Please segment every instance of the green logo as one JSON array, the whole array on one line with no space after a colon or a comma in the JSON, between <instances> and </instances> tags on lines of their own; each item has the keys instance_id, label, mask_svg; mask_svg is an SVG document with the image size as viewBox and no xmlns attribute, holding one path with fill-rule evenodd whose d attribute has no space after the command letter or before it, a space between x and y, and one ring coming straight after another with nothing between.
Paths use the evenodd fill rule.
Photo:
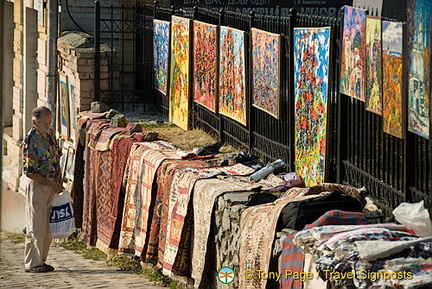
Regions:
<instances>
[{"instance_id":1,"label":"green logo","mask_svg":"<svg viewBox=\"0 0 432 289\"><path fill-rule=\"evenodd\" d=\"M222 267L218 272L218 280L223 284L229 284L233 282L235 277L235 273L233 269L230 267Z\"/></svg>"}]
</instances>

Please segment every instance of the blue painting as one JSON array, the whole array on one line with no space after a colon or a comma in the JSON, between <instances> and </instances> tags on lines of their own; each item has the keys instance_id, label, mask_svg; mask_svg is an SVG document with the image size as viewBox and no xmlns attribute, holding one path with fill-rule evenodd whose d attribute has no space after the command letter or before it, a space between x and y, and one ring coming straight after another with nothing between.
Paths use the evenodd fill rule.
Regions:
<instances>
[{"instance_id":1,"label":"blue painting","mask_svg":"<svg viewBox=\"0 0 432 289\"><path fill-rule=\"evenodd\" d=\"M346 6L344 8L344 15L342 47L342 58L340 84L340 93L350 96L362 101L365 101L365 55L366 57L365 41L366 11Z\"/></svg>"},{"instance_id":2,"label":"blue painting","mask_svg":"<svg viewBox=\"0 0 432 289\"><path fill-rule=\"evenodd\" d=\"M165 95L167 94L168 82L168 77L169 45L169 36L170 22L153 19L153 28L154 36L153 40L154 58L154 87L158 90Z\"/></svg>"},{"instance_id":3,"label":"blue painting","mask_svg":"<svg viewBox=\"0 0 432 289\"><path fill-rule=\"evenodd\" d=\"M431 0L408 0L408 17L407 21L408 41L408 49L410 65L409 70L409 99L408 130L426 138L429 138L429 123L430 115L429 106L431 94L431 76L430 67L431 35L432 9Z\"/></svg>"}]
</instances>

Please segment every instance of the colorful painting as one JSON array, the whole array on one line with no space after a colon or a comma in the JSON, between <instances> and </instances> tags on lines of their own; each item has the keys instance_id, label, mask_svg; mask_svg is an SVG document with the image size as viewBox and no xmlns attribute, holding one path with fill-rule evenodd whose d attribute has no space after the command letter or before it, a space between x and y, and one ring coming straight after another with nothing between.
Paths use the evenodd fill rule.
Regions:
<instances>
[{"instance_id":1,"label":"colorful painting","mask_svg":"<svg viewBox=\"0 0 432 289\"><path fill-rule=\"evenodd\" d=\"M331 27L323 27L321 28L294 28L294 81L295 85L294 89L295 99L295 161L296 173L304 179L306 186L312 186L321 183L325 181L326 148L328 97L329 85L330 51Z\"/></svg>"},{"instance_id":2,"label":"colorful painting","mask_svg":"<svg viewBox=\"0 0 432 289\"><path fill-rule=\"evenodd\" d=\"M68 141L69 138L69 105L68 86L67 77L64 73L60 72L59 73L59 107L60 133L61 137Z\"/></svg>"},{"instance_id":3,"label":"colorful painting","mask_svg":"<svg viewBox=\"0 0 432 289\"><path fill-rule=\"evenodd\" d=\"M403 132L402 89L402 80L403 56L402 52L403 48L403 27L402 23L385 21L382 21L383 69L383 131L394 136L401 138L403 137Z\"/></svg>"},{"instance_id":4,"label":"colorful painting","mask_svg":"<svg viewBox=\"0 0 432 289\"><path fill-rule=\"evenodd\" d=\"M194 66L194 101L214 112L217 112L217 60L218 38L218 33L217 26L198 21L194 21L194 50L193 54Z\"/></svg>"},{"instance_id":5,"label":"colorful painting","mask_svg":"<svg viewBox=\"0 0 432 289\"><path fill-rule=\"evenodd\" d=\"M252 105L268 113L279 119L280 109L280 60L281 46L280 48L281 39L280 35L253 28L251 29L252 45L252 79L253 83L252 100Z\"/></svg>"},{"instance_id":6,"label":"colorful painting","mask_svg":"<svg viewBox=\"0 0 432 289\"><path fill-rule=\"evenodd\" d=\"M246 126L246 78L245 43L245 34L243 31L227 27L220 27L220 59L219 96L219 113L229 117Z\"/></svg>"},{"instance_id":7,"label":"colorful painting","mask_svg":"<svg viewBox=\"0 0 432 289\"><path fill-rule=\"evenodd\" d=\"M70 138L73 143L75 139L75 135L76 131L75 130L76 120L75 93L75 80L73 76L72 77L68 77L69 97L69 105L70 125Z\"/></svg>"},{"instance_id":8,"label":"colorful painting","mask_svg":"<svg viewBox=\"0 0 432 289\"><path fill-rule=\"evenodd\" d=\"M382 115L382 50L381 19L380 17L367 16L366 19L366 89L365 93L366 110L373 112L379 115Z\"/></svg>"},{"instance_id":9,"label":"colorful painting","mask_svg":"<svg viewBox=\"0 0 432 289\"><path fill-rule=\"evenodd\" d=\"M189 96L189 80L190 40L190 34L191 20L182 17L172 16L171 49L170 76L170 87L169 120L184 130L188 130Z\"/></svg>"},{"instance_id":10,"label":"colorful painting","mask_svg":"<svg viewBox=\"0 0 432 289\"><path fill-rule=\"evenodd\" d=\"M169 51L169 36L170 22L153 19L153 38L154 60L154 87L163 94L167 96L168 80L168 73Z\"/></svg>"},{"instance_id":11,"label":"colorful painting","mask_svg":"<svg viewBox=\"0 0 432 289\"><path fill-rule=\"evenodd\" d=\"M430 0L408 0L408 15L407 23L408 39L408 50L410 63L409 72L409 97L408 126L409 131L413 132L425 138L429 139L429 132L430 112L429 110L431 98L431 73L430 69L431 53L431 40L432 6Z\"/></svg>"},{"instance_id":12,"label":"colorful painting","mask_svg":"<svg viewBox=\"0 0 432 289\"><path fill-rule=\"evenodd\" d=\"M366 10L357 9L346 6L344 8L344 16L342 48L342 63L341 68L340 91L342 93L365 102L365 34L366 14Z\"/></svg>"}]
</instances>

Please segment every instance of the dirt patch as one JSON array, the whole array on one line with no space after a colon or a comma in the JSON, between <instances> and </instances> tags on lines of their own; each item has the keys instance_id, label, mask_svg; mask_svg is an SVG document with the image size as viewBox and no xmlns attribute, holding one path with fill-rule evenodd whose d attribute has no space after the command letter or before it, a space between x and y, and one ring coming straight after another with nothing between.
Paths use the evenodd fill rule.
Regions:
<instances>
[{"instance_id":1,"label":"dirt patch","mask_svg":"<svg viewBox=\"0 0 432 289\"><path fill-rule=\"evenodd\" d=\"M184 150L199 149L203 148L207 144L211 144L217 142L217 139L216 139L203 131L199 130L192 130L186 131L180 128L175 125L168 123L142 123L141 125L144 131L153 131L158 132L159 136L163 139ZM220 152L230 154L236 153L239 151L231 146L226 144L221 147Z\"/></svg>"}]
</instances>

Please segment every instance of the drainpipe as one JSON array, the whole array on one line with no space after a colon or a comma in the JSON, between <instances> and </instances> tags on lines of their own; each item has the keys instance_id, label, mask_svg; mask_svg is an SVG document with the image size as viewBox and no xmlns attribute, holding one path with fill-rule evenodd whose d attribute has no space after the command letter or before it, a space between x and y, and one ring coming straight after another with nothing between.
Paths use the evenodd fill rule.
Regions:
<instances>
[{"instance_id":1,"label":"drainpipe","mask_svg":"<svg viewBox=\"0 0 432 289\"><path fill-rule=\"evenodd\" d=\"M58 0L51 0L47 2L48 7L47 31L48 35L47 46L47 70L48 68L46 85L47 101L47 107L52 111L53 115L53 126L56 130L57 122L56 124L57 92L57 48L58 26Z\"/></svg>"}]
</instances>

